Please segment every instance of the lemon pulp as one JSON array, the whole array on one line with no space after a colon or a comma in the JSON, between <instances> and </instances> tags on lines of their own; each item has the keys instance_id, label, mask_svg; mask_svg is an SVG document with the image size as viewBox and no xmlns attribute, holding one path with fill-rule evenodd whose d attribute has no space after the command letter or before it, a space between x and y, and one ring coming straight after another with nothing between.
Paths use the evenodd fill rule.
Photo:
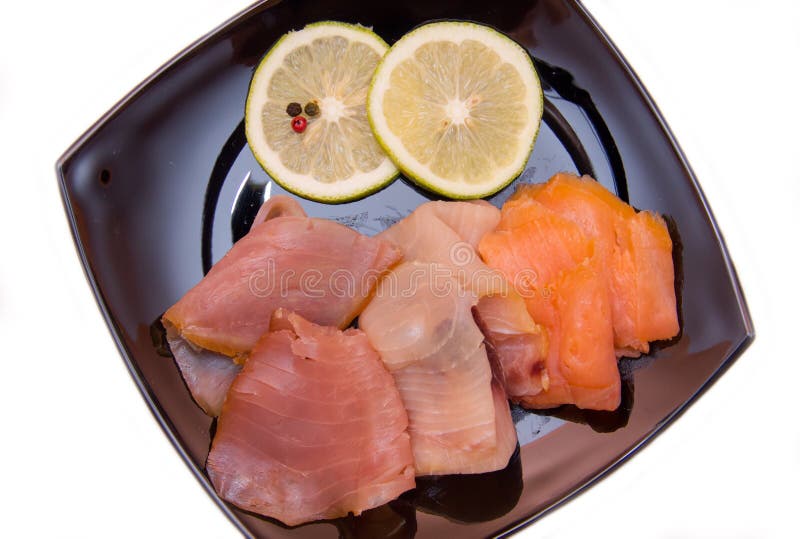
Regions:
<instances>
[{"instance_id":1,"label":"lemon pulp","mask_svg":"<svg viewBox=\"0 0 800 539\"><path fill-rule=\"evenodd\" d=\"M500 189L520 173L527 161L541 120L542 108L541 86L528 54L512 40L487 27L471 23L443 22L426 25L408 34L392 47L377 69L369 95L368 112L377 138L402 170L413 179L431 189L455 198L469 198L488 195Z\"/></svg>"},{"instance_id":2,"label":"lemon pulp","mask_svg":"<svg viewBox=\"0 0 800 539\"><path fill-rule=\"evenodd\" d=\"M311 199L329 202L339 202L363 196L383 186L398 173L372 134L366 114L367 91L375 68L388 47L378 36L363 27L331 22L311 24L302 30L285 35L264 58L256 71L252 81L246 107L246 131L249 144L259 162L276 181L292 192ZM293 131L287 109L289 103L315 103L320 110L316 116L306 116L308 123L302 134Z\"/></svg>"}]
</instances>

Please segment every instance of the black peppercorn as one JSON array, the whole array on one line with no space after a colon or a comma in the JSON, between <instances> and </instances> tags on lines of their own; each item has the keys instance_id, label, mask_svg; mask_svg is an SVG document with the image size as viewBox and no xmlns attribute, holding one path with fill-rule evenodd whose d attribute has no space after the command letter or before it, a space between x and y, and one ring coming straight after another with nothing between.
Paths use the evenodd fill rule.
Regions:
<instances>
[{"instance_id":1,"label":"black peppercorn","mask_svg":"<svg viewBox=\"0 0 800 539\"><path fill-rule=\"evenodd\" d=\"M302 106L296 102L292 102L287 106L286 111L289 116L294 117L299 116L302 112Z\"/></svg>"},{"instance_id":2,"label":"black peppercorn","mask_svg":"<svg viewBox=\"0 0 800 539\"><path fill-rule=\"evenodd\" d=\"M318 115L320 111L319 107L316 102L310 102L305 105L305 112L309 117L313 117Z\"/></svg>"}]
</instances>

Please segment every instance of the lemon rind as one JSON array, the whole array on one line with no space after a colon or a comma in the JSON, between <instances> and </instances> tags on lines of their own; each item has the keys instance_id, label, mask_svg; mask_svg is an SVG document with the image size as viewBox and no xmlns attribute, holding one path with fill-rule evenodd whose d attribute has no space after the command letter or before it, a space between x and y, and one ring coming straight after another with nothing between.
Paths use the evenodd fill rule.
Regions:
<instances>
[{"instance_id":1,"label":"lemon rind","mask_svg":"<svg viewBox=\"0 0 800 539\"><path fill-rule=\"evenodd\" d=\"M365 197L385 187L399 175L399 171L388 155L380 165L371 171L358 173L350 178L336 182L322 182L315 179L309 174L298 174L287 169L266 142L259 122L253 124L265 99L255 100L254 94L266 95L265 89L271 79L263 77L263 70L269 67L274 71L280 66L286 55L297 47L317 37L339 35L367 44L382 56L389 48L388 44L370 29L360 25L331 21L320 21L305 26L302 30L290 32L281 36L261 59L252 77L245 104L245 131L249 146L257 162L274 181L286 190L304 198L325 203L344 203ZM248 114L255 109L256 115Z\"/></svg>"},{"instance_id":2,"label":"lemon rind","mask_svg":"<svg viewBox=\"0 0 800 539\"><path fill-rule=\"evenodd\" d=\"M383 57L376 68L368 93L367 102L367 116L374 135L377 141L404 175L425 189L455 199L466 199L483 198L493 195L513 182L525 169L540 131L543 108L543 94L540 81L530 56L524 48L512 39L491 27L481 24L463 21L444 21L422 25L400 38ZM508 48L507 52L513 51L517 54L516 61L521 60L528 65L533 76L527 81L526 88L533 87L533 95L529 96L539 109L533 111L532 128L526 136L530 136L530 144L525 151L520 151L518 158L494 181L477 183L470 189L471 185L465 182L448 180L437 175L410 155L398 137L382 122L376 120L382 110L378 94L382 97L388 87L388 74L381 80L384 70L394 66L388 64L393 61L392 52L399 50L424 32L436 33L438 39L459 42L458 29L470 31L477 31ZM465 34L460 40L467 39L470 35ZM407 57L403 55L395 64Z\"/></svg>"}]
</instances>

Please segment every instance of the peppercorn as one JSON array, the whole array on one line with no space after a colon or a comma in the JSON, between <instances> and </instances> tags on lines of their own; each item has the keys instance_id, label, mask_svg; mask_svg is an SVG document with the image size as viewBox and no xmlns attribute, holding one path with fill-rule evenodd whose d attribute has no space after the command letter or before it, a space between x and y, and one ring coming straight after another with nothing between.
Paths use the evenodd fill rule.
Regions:
<instances>
[{"instance_id":1,"label":"peppercorn","mask_svg":"<svg viewBox=\"0 0 800 539\"><path fill-rule=\"evenodd\" d=\"M299 116L303 110L300 104L296 102L292 102L287 106L286 111L289 116L294 117Z\"/></svg>"},{"instance_id":2,"label":"peppercorn","mask_svg":"<svg viewBox=\"0 0 800 539\"><path fill-rule=\"evenodd\" d=\"M320 111L319 107L316 102L310 102L305 105L305 112L308 116L313 117L318 115Z\"/></svg>"},{"instance_id":3,"label":"peppercorn","mask_svg":"<svg viewBox=\"0 0 800 539\"><path fill-rule=\"evenodd\" d=\"M294 131L298 133L304 132L307 126L307 121L305 117L301 116L295 116L291 121L291 126Z\"/></svg>"}]
</instances>

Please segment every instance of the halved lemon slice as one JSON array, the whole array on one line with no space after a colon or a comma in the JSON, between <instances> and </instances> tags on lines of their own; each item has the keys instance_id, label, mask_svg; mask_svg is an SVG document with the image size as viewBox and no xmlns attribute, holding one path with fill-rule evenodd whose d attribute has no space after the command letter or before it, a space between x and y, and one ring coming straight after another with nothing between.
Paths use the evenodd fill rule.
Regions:
<instances>
[{"instance_id":1,"label":"halved lemon slice","mask_svg":"<svg viewBox=\"0 0 800 539\"><path fill-rule=\"evenodd\" d=\"M514 41L489 27L469 22L438 22L421 26L402 37L383 58L374 75L368 98L368 115L376 137L386 151L405 174L426 188L453 198L464 199L485 197L498 191L522 172L532 149L542 116L543 99L540 82L528 53Z\"/></svg>"},{"instance_id":2,"label":"halved lemon slice","mask_svg":"<svg viewBox=\"0 0 800 539\"><path fill-rule=\"evenodd\" d=\"M389 47L383 40L367 28L338 22L321 22L309 25L299 31L289 33L280 38L257 67L250 86L245 113L247 140L257 160L272 178L289 191L310 199L326 202L342 202L359 198L380 189L399 173L373 136L366 114L367 91L375 68Z\"/></svg>"}]
</instances>

